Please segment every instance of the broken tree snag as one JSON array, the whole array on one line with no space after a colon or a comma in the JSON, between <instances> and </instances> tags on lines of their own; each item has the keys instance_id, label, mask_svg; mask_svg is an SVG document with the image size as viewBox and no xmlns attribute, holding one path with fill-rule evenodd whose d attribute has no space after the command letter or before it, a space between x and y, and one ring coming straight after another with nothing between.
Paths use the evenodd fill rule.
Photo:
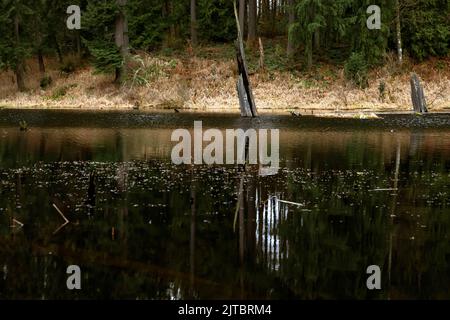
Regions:
<instances>
[{"instance_id":1,"label":"broken tree snag","mask_svg":"<svg viewBox=\"0 0 450 320\"><path fill-rule=\"evenodd\" d=\"M242 35L239 22L239 19L236 6L236 2L234 2L234 9L238 33L238 37L236 43L237 60L238 70L238 75L237 88L239 99L241 114L241 116L246 117L258 117L256 107L253 95L250 84L248 73L248 69L246 63L245 54Z\"/></svg>"},{"instance_id":2,"label":"broken tree snag","mask_svg":"<svg viewBox=\"0 0 450 320\"><path fill-rule=\"evenodd\" d=\"M264 56L264 49L263 44L261 38L259 38L259 50L260 52L259 67L262 71L263 70L265 69Z\"/></svg>"},{"instance_id":3,"label":"broken tree snag","mask_svg":"<svg viewBox=\"0 0 450 320\"><path fill-rule=\"evenodd\" d=\"M419 113L427 113L428 111L425 97L423 87L417 75L418 74L413 73L411 77L410 84L411 82L411 96L413 107L413 111Z\"/></svg>"}]
</instances>

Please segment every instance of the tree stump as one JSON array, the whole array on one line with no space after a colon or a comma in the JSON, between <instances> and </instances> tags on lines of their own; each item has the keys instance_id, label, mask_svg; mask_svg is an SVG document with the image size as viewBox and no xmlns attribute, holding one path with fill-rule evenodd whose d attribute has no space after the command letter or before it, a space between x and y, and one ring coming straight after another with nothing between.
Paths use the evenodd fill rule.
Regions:
<instances>
[{"instance_id":1,"label":"tree stump","mask_svg":"<svg viewBox=\"0 0 450 320\"><path fill-rule=\"evenodd\" d=\"M417 74L413 73L411 77L410 84L411 82L411 98L413 106L413 111L419 113L427 113L428 111L426 101L422 84L421 84Z\"/></svg>"},{"instance_id":2,"label":"tree stump","mask_svg":"<svg viewBox=\"0 0 450 320\"><path fill-rule=\"evenodd\" d=\"M250 104L245 86L242 73L240 74L238 78L237 87L238 94L240 106L241 114L242 117L253 117Z\"/></svg>"}]
</instances>

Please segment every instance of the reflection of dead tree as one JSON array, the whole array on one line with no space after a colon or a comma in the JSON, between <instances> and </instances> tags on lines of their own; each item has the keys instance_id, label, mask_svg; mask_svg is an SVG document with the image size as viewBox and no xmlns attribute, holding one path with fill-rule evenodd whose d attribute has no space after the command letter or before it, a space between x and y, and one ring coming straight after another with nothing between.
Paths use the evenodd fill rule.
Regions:
<instances>
[{"instance_id":1,"label":"reflection of dead tree","mask_svg":"<svg viewBox=\"0 0 450 320\"><path fill-rule=\"evenodd\" d=\"M190 198L191 208L191 213L190 236L190 278L191 292L190 294L192 298L194 298L195 278L195 251L196 229L196 191L194 182L194 178L193 169L191 169L191 194Z\"/></svg>"},{"instance_id":2,"label":"reflection of dead tree","mask_svg":"<svg viewBox=\"0 0 450 320\"><path fill-rule=\"evenodd\" d=\"M401 156L401 146L400 141L397 141L396 156L396 160L394 178L394 190L397 190L393 194L391 208L390 223L391 221L391 230L389 238L389 246L388 269L388 276L389 286L391 283L391 275L392 261L393 239L393 227L394 225L393 220L395 216L397 200L398 192L397 193L398 187L399 175Z\"/></svg>"},{"instance_id":3,"label":"reflection of dead tree","mask_svg":"<svg viewBox=\"0 0 450 320\"><path fill-rule=\"evenodd\" d=\"M88 208L88 212L91 216L94 212L94 211L96 204L96 174L94 171L92 174L91 172L89 179L89 183L87 199L86 203Z\"/></svg>"},{"instance_id":4,"label":"reflection of dead tree","mask_svg":"<svg viewBox=\"0 0 450 320\"><path fill-rule=\"evenodd\" d=\"M241 173L240 174L236 208L234 216L233 228L235 232L237 220L239 220L239 226L238 230L239 234L239 256L240 264L239 279L241 291L241 299L245 299L245 282L244 273L246 261L246 257L255 258L256 240L256 212L255 193L256 195L255 179L246 180L245 177L255 173L259 169L256 167L249 167L252 169L248 171L249 155L249 138L246 136L244 151L243 149L244 155L245 163L240 166ZM247 210L247 219L245 219L245 214ZM244 226L247 221L247 228Z\"/></svg>"},{"instance_id":5,"label":"reflection of dead tree","mask_svg":"<svg viewBox=\"0 0 450 320\"><path fill-rule=\"evenodd\" d=\"M244 194L243 181L243 177L241 178L242 186L241 184L242 188L241 191L239 195L239 204L240 202L239 209L239 247L240 269L240 283L241 295L241 299L244 299L244 292L243 294L244 286L244 267L245 261L244 257L245 251L245 238L244 219L244 215L245 211L244 206Z\"/></svg>"},{"instance_id":6,"label":"reflection of dead tree","mask_svg":"<svg viewBox=\"0 0 450 320\"><path fill-rule=\"evenodd\" d=\"M256 177L252 177L252 179L248 182L247 195L247 247L248 257L252 259L255 257L256 249L256 214L257 210L256 205L257 207L256 200Z\"/></svg>"},{"instance_id":7,"label":"reflection of dead tree","mask_svg":"<svg viewBox=\"0 0 450 320\"><path fill-rule=\"evenodd\" d=\"M119 237L122 241L126 249L126 243L127 237L126 239L125 224L125 217L128 216L128 208L127 204L128 192L127 194L128 186L128 167L127 163L121 163L118 167L116 175L117 183L119 192L122 196L122 204L118 209L119 221L118 225L119 233ZM125 256L127 255L125 249Z\"/></svg>"},{"instance_id":8,"label":"reflection of dead tree","mask_svg":"<svg viewBox=\"0 0 450 320\"><path fill-rule=\"evenodd\" d=\"M422 131L412 131L410 135L410 147L409 154L410 156L414 156L418 151L423 142L424 136Z\"/></svg>"},{"instance_id":9,"label":"reflection of dead tree","mask_svg":"<svg viewBox=\"0 0 450 320\"><path fill-rule=\"evenodd\" d=\"M128 179L128 166L126 163L122 163L118 166L116 174L118 187L120 193L121 192L122 193L127 191Z\"/></svg>"}]
</instances>

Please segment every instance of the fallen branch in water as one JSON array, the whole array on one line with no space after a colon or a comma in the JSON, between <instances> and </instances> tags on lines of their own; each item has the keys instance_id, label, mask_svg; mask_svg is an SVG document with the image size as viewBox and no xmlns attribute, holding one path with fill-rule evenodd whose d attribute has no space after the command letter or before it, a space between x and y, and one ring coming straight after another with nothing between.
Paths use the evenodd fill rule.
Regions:
<instances>
[{"instance_id":1,"label":"fallen branch in water","mask_svg":"<svg viewBox=\"0 0 450 320\"><path fill-rule=\"evenodd\" d=\"M288 201L277 199L277 201L282 203L295 205L298 206L304 206L304 204L294 202Z\"/></svg>"},{"instance_id":2,"label":"fallen branch in water","mask_svg":"<svg viewBox=\"0 0 450 320\"><path fill-rule=\"evenodd\" d=\"M12 219L13 223L13 225L10 227L14 228L15 226L14 224L17 224L20 226L21 229L24 225L23 223L14 218Z\"/></svg>"},{"instance_id":3,"label":"fallen branch in water","mask_svg":"<svg viewBox=\"0 0 450 320\"><path fill-rule=\"evenodd\" d=\"M65 216L59 208L58 208L54 203L53 206L64 220L65 222L52 233L55 234L58 232L69 223L71 222L65 217Z\"/></svg>"},{"instance_id":4,"label":"fallen branch in water","mask_svg":"<svg viewBox=\"0 0 450 320\"><path fill-rule=\"evenodd\" d=\"M398 191L398 188L381 188L379 189L374 189L368 191L370 192L386 191Z\"/></svg>"}]
</instances>

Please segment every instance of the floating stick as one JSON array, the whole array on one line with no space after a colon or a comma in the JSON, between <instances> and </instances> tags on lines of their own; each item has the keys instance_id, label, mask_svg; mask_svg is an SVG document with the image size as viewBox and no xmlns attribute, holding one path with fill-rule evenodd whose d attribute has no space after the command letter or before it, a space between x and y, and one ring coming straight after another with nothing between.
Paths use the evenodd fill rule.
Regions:
<instances>
[{"instance_id":1,"label":"floating stick","mask_svg":"<svg viewBox=\"0 0 450 320\"><path fill-rule=\"evenodd\" d=\"M65 222L52 233L55 234L58 232L70 222L61 211L54 203L53 206L64 220Z\"/></svg>"}]
</instances>

